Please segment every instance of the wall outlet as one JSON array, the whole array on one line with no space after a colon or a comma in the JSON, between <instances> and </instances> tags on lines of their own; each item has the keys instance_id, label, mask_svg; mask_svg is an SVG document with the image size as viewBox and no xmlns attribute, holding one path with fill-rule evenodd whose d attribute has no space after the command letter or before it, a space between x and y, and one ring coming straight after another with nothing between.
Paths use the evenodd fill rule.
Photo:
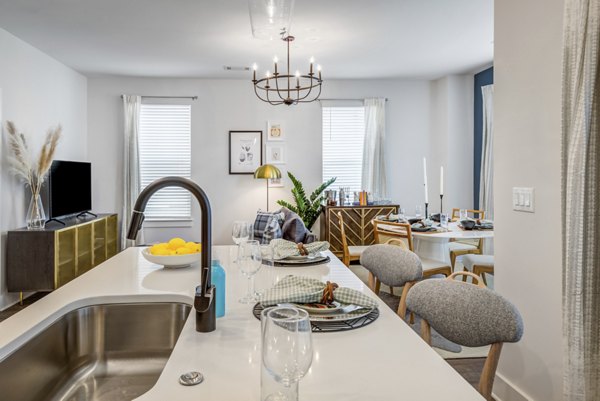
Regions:
<instances>
[{"instance_id":1,"label":"wall outlet","mask_svg":"<svg viewBox=\"0 0 600 401\"><path fill-rule=\"evenodd\" d=\"M518 211L534 213L534 188L524 187L513 187L513 210Z\"/></svg>"}]
</instances>

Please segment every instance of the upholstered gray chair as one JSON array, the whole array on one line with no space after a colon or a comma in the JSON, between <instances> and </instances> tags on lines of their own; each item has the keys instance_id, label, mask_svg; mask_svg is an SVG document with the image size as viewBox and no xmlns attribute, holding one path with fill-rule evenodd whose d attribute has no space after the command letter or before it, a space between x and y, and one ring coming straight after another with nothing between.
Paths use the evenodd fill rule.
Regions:
<instances>
[{"instance_id":1,"label":"upholstered gray chair","mask_svg":"<svg viewBox=\"0 0 600 401\"><path fill-rule=\"evenodd\" d=\"M480 277L468 272L456 272L446 279L442 280L427 280L416 283L408 294L406 302L408 308L422 318L422 338L431 345L431 327L448 340L464 346L473 347L491 345L482 373L479 384L479 391L487 400L491 400L491 394L495 373L503 343L520 341L523 333L523 323L520 314L512 304L494 291L488 289L479 281ZM459 275L470 275L478 285L462 282L453 279Z\"/></svg>"},{"instance_id":2,"label":"upholstered gray chair","mask_svg":"<svg viewBox=\"0 0 600 401\"><path fill-rule=\"evenodd\" d=\"M370 275L369 280L369 287L378 295L381 283L393 287L404 286L397 313L404 320L406 313L406 301L408 292L413 285L423 277L423 271L420 259L416 254L406 249L402 246L387 244L379 244L370 246L364 250L360 257L360 264L369 271Z\"/></svg>"}]
</instances>

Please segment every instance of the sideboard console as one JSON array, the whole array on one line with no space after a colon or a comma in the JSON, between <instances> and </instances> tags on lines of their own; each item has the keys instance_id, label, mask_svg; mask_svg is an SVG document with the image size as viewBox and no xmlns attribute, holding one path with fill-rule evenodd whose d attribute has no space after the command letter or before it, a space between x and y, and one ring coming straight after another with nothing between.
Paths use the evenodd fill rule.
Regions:
<instances>
[{"instance_id":1,"label":"sideboard console","mask_svg":"<svg viewBox=\"0 0 600 401\"><path fill-rule=\"evenodd\" d=\"M102 214L94 218L65 220L66 225L60 225L56 223L50 223L48 227L42 230L36 230L20 229L8 231L6 251L7 283L8 291L13 292L36 291L50 291L56 289L89 270L118 253L119 249L118 239L117 214Z\"/></svg>"}]
</instances>

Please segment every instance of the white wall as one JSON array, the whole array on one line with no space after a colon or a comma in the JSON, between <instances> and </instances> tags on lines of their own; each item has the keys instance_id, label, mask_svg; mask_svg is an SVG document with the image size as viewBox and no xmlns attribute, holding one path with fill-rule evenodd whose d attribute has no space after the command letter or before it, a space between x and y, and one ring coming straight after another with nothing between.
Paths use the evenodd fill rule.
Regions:
<instances>
[{"instance_id":1,"label":"white wall","mask_svg":"<svg viewBox=\"0 0 600 401\"><path fill-rule=\"evenodd\" d=\"M494 391L501 401L522 400L514 390L520 388L522 395L532 400L549 401L562 399L561 276L561 194L560 190L561 162L561 89L563 0L534 0L525 2L517 0L495 1L495 52L494 135L495 251L495 288L514 303L522 314L525 325L524 337L519 343L506 345L503 350ZM513 212L511 205L511 189L516 186L535 187L535 214Z\"/></svg>"},{"instance_id":2,"label":"white wall","mask_svg":"<svg viewBox=\"0 0 600 401\"><path fill-rule=\"evenodd\" d=\"M59 123L63 126L63 137L56 154L56 159L85 160L87 153L87 89L86 78L5 31L0 28L0 90L3 97L0 101L0 120L2 124L2 160L0 176L0 229L2 233L2 246L0 250L1 265L0 270L0 310L18 299L18 294L6 292L5 259L4 255L6 230L25 226L25 215L29 200L24 198L24 185L16 180L8 171L6 159L6 145L4 131L4 121L10 120L30 138L30 148L37 154L42 143L48 128Z\"/></svg>"},{"instance_id":3,"label":"white wall","mask_svg":"<svg viewBox=\"0 0 600 401\"><path fill-rule=\"evenodd\" d=\"M287 132L287 170L292 171L311 190L321 183L321 115L319 102L288 107L284 106L275 107L260 102L254 95L250 81L242 80L154 79L119 77L89 78L88 95L88 150L93 166L94 188L94 210L102 212L121 211L122 110L120 94L163 95L198 95L198 100L192 103L192 177L207 192L213 207L213 237L215 243L230 243L231 221L238 219L252 219L258 208L265 208L266 196L265 183L248 176L228 175L228 130L266 130L267 119L285 121ZM432 93L435 89L429 81L369 80L335 81L330 79L324 83L323 98L342 98L387 97L387 160L390 198L404 206L412 214L416 205L424 202L422 184L422 157L427 155L430 165L430 198L439 200L439 161L434 160L430 138L432 124L438 117L431 108ZM192 229L146 230L146 241L165 239L177 233L198 241L199 228ZM471 111L473 105L461 102L472 92L472 76L457 80L463 84L463 95L454 85L449 107L463 107ZM454 171L451 163L445 172L449 178L470 168L472 148L464 148L464 165ZM271 208L276 208L275 200L289 197L290 181L286 180L286 188L271 189ZM456 126L443 135L464 134L466 142L472 141L472 129ZM465 187L472 192L472 174L466 174ZM469 191L460 207L470 207L472 196ZM439 203L432 200L432 210L439 210ZM452 200L453 195L448 191L448 197Z\"/></svg>"}]
</instances>

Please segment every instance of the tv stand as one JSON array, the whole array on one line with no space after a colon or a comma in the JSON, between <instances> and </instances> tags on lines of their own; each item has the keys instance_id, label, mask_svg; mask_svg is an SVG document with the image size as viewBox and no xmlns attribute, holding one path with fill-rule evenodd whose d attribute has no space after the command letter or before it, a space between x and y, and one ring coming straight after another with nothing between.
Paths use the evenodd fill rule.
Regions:
<instances>
[{"instance_id":1,"label":"tv stand","mask_svg":"<svg viewBox=\"0 0 600 401\"><path fill-rule=\"evenodd\" d=\"M82 217L86 215L89 215L97 219L98 215L93 213L89 211L85 211L80 213L75 216L76 219L80 217Z\"/></svg>"},{"instance_id":2,"label":"tv stand","mask_svg":"<svg viewBox=\"0 0 600 401\"><path fill-rule=\"evenodd\" d=\"M51 222L56 222L64 226L66 226L66 223L60 220L55 218L50 218L52 219L48 219L44 224L44 226Z\"/></svg>"}]
</instances>

